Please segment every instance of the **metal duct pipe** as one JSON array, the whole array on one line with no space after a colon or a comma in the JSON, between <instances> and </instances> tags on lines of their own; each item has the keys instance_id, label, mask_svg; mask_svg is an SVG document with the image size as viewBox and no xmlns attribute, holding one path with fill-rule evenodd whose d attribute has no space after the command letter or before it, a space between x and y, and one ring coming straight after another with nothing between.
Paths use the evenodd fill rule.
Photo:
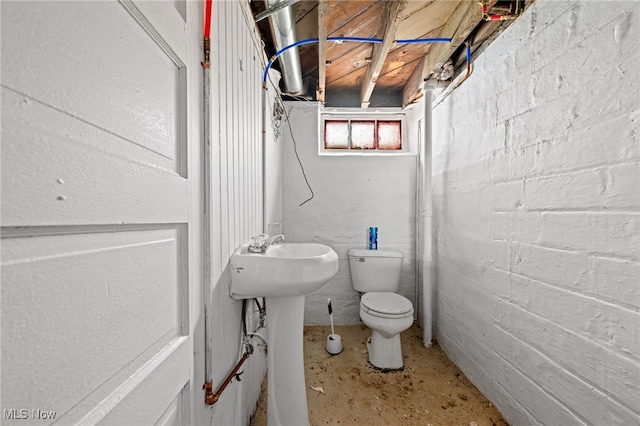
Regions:
<instances>
[{"instance_id":1,"label":"metal duct pipe","mask_svg":"<svg viewBox=\"0 0 640 426\"><path fill-rule=\"evenodd\" d=\"M296 42L295 22L291 7L289 6L272 14L269 18L270 25L276 45L276 49L279 50ZM281 66L282 75L284 79L285 91L291 94L303 94L303 89L302 76L298 48L296 47L287 50L279 58ZM283 0L267 0L268 7L271 8Z\"/></svg>"}]
</instances>

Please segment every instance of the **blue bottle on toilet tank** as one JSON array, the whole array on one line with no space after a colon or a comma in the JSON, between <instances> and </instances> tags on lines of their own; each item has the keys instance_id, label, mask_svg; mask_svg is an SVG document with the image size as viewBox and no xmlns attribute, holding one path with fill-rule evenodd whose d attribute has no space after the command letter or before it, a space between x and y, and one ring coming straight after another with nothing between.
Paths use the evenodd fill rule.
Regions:
<instances>
[{"instance_id":1,"label":"blue bottle on toilet tank","mask_svg":"<svg viewBox=\"0 0 640 426\"><path fill-rule=\"evenodd\" d=\"M378 246L378 240L377 242L378 234L378 228L376 227L369 227L369 237L368 246L369 250L377 250Z\"/></svg>"}]
</instances>

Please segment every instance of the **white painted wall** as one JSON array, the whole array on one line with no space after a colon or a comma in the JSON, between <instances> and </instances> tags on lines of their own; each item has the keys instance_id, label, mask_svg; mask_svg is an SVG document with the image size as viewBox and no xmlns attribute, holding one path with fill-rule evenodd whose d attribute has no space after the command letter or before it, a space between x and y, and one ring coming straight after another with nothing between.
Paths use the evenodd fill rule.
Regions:
<instances>
[{"instance_id":1,"label":"white painted wall","mask_svg":"<svg viewBox=\"0 0 640 426\"><path fill-rule=\"evenodd\" d=\"M640 3L632 2L537 1L474 61L474 74L434 110L434 170L433 174L436 287L434 298L437 339L448 355L513 424L626 424L640 424L640 281L640 230L639 121Z\"/></svg>"},{"instance_id":2,"label":"white painted wall","mask_svg":"<svg viewBox=\"0 0 640 426\"><path fill-rule=\"evenodd\" d=\"M400 288L400 293L413 301L415 290L414 260L415 256L414 222L415 214L415 156L351 156L331 157L318 155L318 123L320 107L314 103L293 102L286 104L301 160L316 197L301 207L297 206L310 196L294 153L291 135L284 124L284 234L289 242L318 242L332 247L339 256L339 269L335 277L317 291L306 297L305 324L328 324L327 297L332 298L335 324L360 324L359 309L359 296L352 286L347 253L350 248L367 248L368 226L377 226L379 230L379 249L395 249L405 253ZM416 134L415 126L410 126L409 132Z\"/></svg>"},{"instance_id":3,"label":"white painted wall","mask_svg":"<svg viewBox=\"0 0 640 426\"><path fill-rule=\"evenodd\" d=\"M2 409L37 409L58 411L56 420L67 423L247 425L255 406L266 367L266 357L258 351L245 363L241 382L233 382L214 407L204 404L204 302L202 128L202 2L143 2L135 5L114 3L51 2L37 6L18 2L2 5ZM264 59L246 2L215 2L212 26L212 130L213 284L213 387L215 391L239 358L242 304L229 298L227 264L231 251L264 228L261 128L261 78ZM281 174L269 174L269 221L281 222ZM268 134L269 166L278 171L282 165L272 134ZM256 313L249 315L249 329L257 327Z\"/></svg>"},{"instance_id":4,"label":"white painted wall","mask_svg":"<svg viewBox=\"0 0 640 426\"><path fill-rule=\"evenodd\" d=\"M246 2L225 1L214 3L211 38L212 58L212 91L213 209L214 217L213 246L214 257L213 268L212 335L213 389L217 388L231 370L241 355L241 302L229 298L228 260L233 251L240 245L249 241L250 237L265 231L265 218L263 208L263 187L267 192L266 224L282 222L281 200L282 196L280 171L282 163L272 129L267 132L267 183L264 188L262 154L262 87L261 78L265 62L253 21ZM255 352L242 367L242 382L234 381L210 411L205 423L216 425L237 425L248 424L259 396L261 383L266 371L266 355L258 349L258 341L254 341ZM249 316L248 331L256 330L258 323L255 313ZM268 116L271 116L274 95L273 88L269 86ZM248 307L255 311L255 305L249 302Z\"/></svg>"}]
</instances>

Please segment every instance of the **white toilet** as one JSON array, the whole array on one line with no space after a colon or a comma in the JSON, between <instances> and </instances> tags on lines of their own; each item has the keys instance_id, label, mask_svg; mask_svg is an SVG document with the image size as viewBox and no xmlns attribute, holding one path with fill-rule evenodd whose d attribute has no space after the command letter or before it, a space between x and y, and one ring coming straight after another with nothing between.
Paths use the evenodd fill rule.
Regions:
<instances>
[{"instance_id":1,"label":"white toilet","mask_svg":"<svg viewBox=\"0 0 640 426\"><path fill-rule=\"evenodd\" d=\"M348 253L354 289L362 293L360 308L360 316L365 325L372 329L372 335L368 343L369 362L375 367L382 370L397 370L403 368L403 362L401 346L400 333L408 329L413 323L413 305L407 298L395 293L398 289L403 257L401 252L389 250L350 249Z\"/></svg>"}]
</instances>

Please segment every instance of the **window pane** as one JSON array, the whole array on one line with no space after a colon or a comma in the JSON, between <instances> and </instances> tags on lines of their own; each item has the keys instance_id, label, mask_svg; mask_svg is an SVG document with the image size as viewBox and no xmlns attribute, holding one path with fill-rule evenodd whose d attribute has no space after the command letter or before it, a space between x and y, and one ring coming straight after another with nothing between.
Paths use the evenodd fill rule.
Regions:
<instances>
[{"instance_id":1,"label":"window pane","mask_svg":"<svg viewBox=\"0 0 640 426\"><path fill-rule=\"evenodd\" d=\"M399 150L402 148L401 143L401 121L379 121L377 130L378 136L378 149L383 150Z\"/></svg>"},{"instance_id":2,"label":"window pane","mask_svg":"<svg viewBox=\"0 0 640 426\"><path fill-rule=\"evenodd\" d=\"M349 146L349 125L348 121L331 121L327 120L325 123L325 133L324 131L325 145L325 149L347 149Z\"/></svg>"},{"instance_id":3,"label":"window pane","mask_svg":"<svg viewBox=\"0 0 640 426\"><path fill-rule=\"evenodd\" d=\"M375 121L351 121L351 147L354 149L375 149Z\"/></svg>"}]
</instances>

